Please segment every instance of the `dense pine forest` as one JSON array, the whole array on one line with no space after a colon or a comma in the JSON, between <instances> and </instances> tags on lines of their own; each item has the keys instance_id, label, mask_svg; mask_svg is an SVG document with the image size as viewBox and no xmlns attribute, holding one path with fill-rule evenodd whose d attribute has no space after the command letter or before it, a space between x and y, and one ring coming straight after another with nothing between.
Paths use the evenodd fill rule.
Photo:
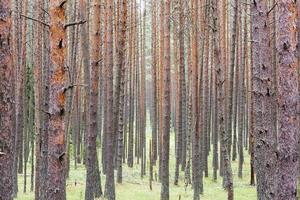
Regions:
<instances>
[{"instance_id":1,"label":"dense pine forest","mask_svg":"<svg viewBox=\"0 0 300 200\"><path fill-rule=\"evenodd\" d=\"M300 126L300 30L300 1L292 0L0 0L0 200L92 200L96 199L121 200L291 200L300 199L300 146L299 142Z\"/></svg>"}]
</instances>

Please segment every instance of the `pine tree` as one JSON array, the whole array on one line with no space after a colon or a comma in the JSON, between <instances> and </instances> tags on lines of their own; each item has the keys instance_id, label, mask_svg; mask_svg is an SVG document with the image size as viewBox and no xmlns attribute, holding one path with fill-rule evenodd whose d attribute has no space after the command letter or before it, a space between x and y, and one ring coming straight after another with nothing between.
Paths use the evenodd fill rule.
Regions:
<instances>
[{"instance_id":1,"label":"pine tree","mask_svg":"<svg viewBox=\"0 0 300 200\"><path fill-rule=\"evenodd\" d=\"M0 15L2 19L0 26L1 43L0 50L0 111L1 115L0 120L1 127L0 128L0 169L1 167L0 176L1 177L0 184L0 195L3 200L12 200L13 185L12 178L13 174L13 157L15 152L13 150L13 126L14 108L13 104L14 100L14 74L15 70L12 62L12 47L10 41L12 37L11 33L12 27L11 9L12 3L10 0L4 0L0 2Z\"/></svg>"},{"instance_id":2,"label":"pine tree","mask_svg":"<svg viewBox=\"0 0 300 200\"><path fill-rule=\"evenodd\" d=\"M49 80L49 115L48 143L48 155L47 159L48 161L47 192L46 199L66 200L66 178L65 174L66 166L66 148L65 127L65 123L64 119L66 110L66 92L67 88L65 84L66 76L65 68L66 52L67 49L66 30L64 25L66 20L65 5L65 1L60 1L56 0L50 2L49 6L50 22L50 57L51 63L50 67Z\"/></svg>"}]
</instances>

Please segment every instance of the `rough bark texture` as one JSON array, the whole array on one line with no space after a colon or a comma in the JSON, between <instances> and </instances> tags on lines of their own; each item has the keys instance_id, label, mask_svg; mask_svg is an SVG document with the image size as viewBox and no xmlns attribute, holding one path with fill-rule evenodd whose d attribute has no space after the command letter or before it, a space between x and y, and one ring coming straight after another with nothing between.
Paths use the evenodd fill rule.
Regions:
<instances>
[{"instance_id":1,"label":"rough bark texture","mask_svg":"<svg viewBox=\"0 0 300 200\"><path fill-rule=\"evenodd\" d=\"M0 36L1 34L0 43L0 125L0 169L0 195L1 199L6 200L12 200L13 182L12 183L13 155L13 117L14 117L13 113L14 83L14 69L12 59L11 42L11 32L12 28L11 23L11 0L0 0Z\"/></svg>"},{"instance_id":2,"label":"rough bark texture","mask_svg":"<svg viewBox=\"0 0 300 200\"><path fill-rule=\"evenodd\" d=\"M278 160L278 170L277 174L278 182L278 199L283 200L292 200L296 199L298 159L298 153L299 123L297 119L297 103L299 102L298 83L298 75L297 50L296 48L298 43L297 38L298 30L296 25L298 16L297 14L296 1L288 0L280 0L278 3L279 13L279 21L277 41L277 45L279 64L279 69L278 74L279 78L278 87L278 96L277 100L279 121L278 119L278 152L277 156Z\"/></svg>"},{"instance_id":3,"label":"rough bark texture","mask_svg":"<svg viewBox=\"0 0 300 200\"><path fill-rule=\"evenodd\" d=\"M276 190L277 184L276 175L276 165L277 160L276 151L276 140L274 136L275 127L273 121L272 103L274 96L274 92L272 89L272 84L274 83L272 73L273 69L271 55L271 42L269 37L268 14L267 1L257 1L256 4L252 4L252 8L253 20L252 24L253 38L253 54L254 58L252 74L252 89L254 120L253 118L254 128L254 160L256 172L258 199L277 199Z\"/></svg>"},{"instance_id":4,"label":"rough bark texture","mask_svg":"<svg viewBox=\"0 0 300 200\"><path fill-rule=\"evenodd\" d=\"M113 1L107 0L106 4L107 12L106 14L108 18L107 25L107 47L106 52L107 66L105 66L107 69L107 106L108 110L107 115L107 152L106 167L107 165L106 171L106 175L105 196L110 200L115 200L115 194L114 171L114 153L115 149L114 144L114 135L115 135L113 127L113 113L111 112L113 108Z\"/></svg>"},{"instance_id":5,"label":"rough bark texture","mask_svg":"<svg viewBox=\"0 0 300 200\"><path fill-rule=\"evenodd\" d=\"M122 183L122 160L124 148L123 144L124 130L124 113L125 91L125 69L126 71L125 64L125 44L126 40L127 18L127 0L122 0L122 5L120 10L121 20L121 25L119 33L120 34L118 38L119 40L118 59L118 66L120 69L120 92L119 107L118 134L118 139L117 166L117 181L118 183Z\"/></svg>"},{"instance_id":6,"label":"rough bark texture","mask_svg":"<svg viewBox=\"0 0 300 200\"><path fill-rule=\"evenodd\" d=\"M67 45L65 23L66 16L65 15L65 6L66 1L55 0L51 1L49 6L50 10L50 57L51 61L50 68L50 85L49 92L50 90L49 107L49 127L48 134L49 132L48 153L48 172L47 195L47 199L66 200L66 182L65 178L66 166L66 153L65 130L65 119L64 121L65 111L66 89L65 84L66 78L65 67L66 45Z\"/></svg>"},{"instance_id":7,"label":"rough bark texture","mask_svg":"<svg viewBox=\"0 0 300 200\"><path fill-rule=\"evenodd\" d=\"M170 132L170 122L171 110L170 95L171 89L170 91L171 83L170 56L170 0L166 0L164 7L165 12L164 15L164 23L165 21L164 30L164 76L163 87L164 91L163 100L163 119L162 142L162 150L161 154L162 158L161 171L161 180L162 184L161 189L161 200L169 200L169 164Z\"/></svg>"},{"instance_id":8,"label":"rough bark texture","mask_svg":"<svg viewBox=\"0 0 300 200\"><path fill-rule=\"evenodd\" d=\"M42 93L41 100L41 110L47 112L42 112L41 118L41 122L40 143L41 150L40 159L40 199L45 200L47 195L48 167L48 139L49 121L49 117L50 117L48 113L50 104L49 101L50 92L49 88L50 82L50 55L49 57L50 42L49 29L46 29L43 25L42 30L43 30L42 37L42 45L42 68L41 95ZM48 5L43 0L41 6L48 10ZM42 19L46 21L46 14L42 9ZM47 14L47 20L49 20L49 16Z\"/></svg>"},{"instance_id":9,"label":"rough bark texture","mask_svg":"<svg viewBox=\"0 0 300 200\"><path fill-rule=\"evenodd\" d=\"M97 156L96 142L97 134L97 115L98 107L97 109L98 101L98 91L99 71L100 73L99 64L100 50L99 46L100 42L100 28L99 30L100 24L100 2L96 0L92 2L93 7L93 11L92 24L91 23L92 28L92 32L90 40L91 40L91 47L90 68L89 72L90 76L90 82L89 89L90 87L89 96L89 118L90 122L87 128L87 135L86 137L87 141L86 146L87 144L86 153L86 160L87 174L86 183L85 200L94 199L96 192L95 183L97 178L101 178L96 176L97 171L98 167L94 166L99 163L96 162Z\"/></svg>"}]
</instances>

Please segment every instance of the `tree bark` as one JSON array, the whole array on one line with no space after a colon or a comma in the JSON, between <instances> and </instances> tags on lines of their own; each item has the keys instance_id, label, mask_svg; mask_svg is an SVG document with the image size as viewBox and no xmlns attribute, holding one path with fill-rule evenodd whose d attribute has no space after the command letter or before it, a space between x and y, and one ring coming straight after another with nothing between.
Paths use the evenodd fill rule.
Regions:
<instances>
[{"instance_id":1,"label":"tree bark","mask_svg":"<svg viewBox=\"0 0 300 200\"><path fill-rule=\"evenodd\" d=\"M11 7L12 5L10 0L2 0L0 3L0 14L1 18L0 25L0 36L1 34L0 43L0 85L0 125L1 123L0 132L0 178L1 176L0 185L0 195L3 200L12 200L13 182L12 183L13 156L14 152L13 147L13 126L14 108L13 104L14 98L14 67L12 61L11 33L12 29L11 22L12 24L11 15Z\"/></svg>"},{"instance_id":2,"label":"tree bark","mask_svg":"<svg viewBox=\"0 0 300 200\"><path fill-rule=\"evenodd\" d=\"M154 166L157 159L157 145L158 125L158 111L157 113L158 108L157 99L158 101L157 88L157 47L158 49L157 42L157 0L153 0L152 3L152 22L151 20L152 26L152 44L151 48L152 54L152 71L151 69L152 77L152 146L153 164Z\"/></svg>"},{"instance_id":3,"label":"tree bark","mask_svg":"<svg viewBox=\"0 0 300 200\"><path fill-rule=\"evenodd\" d=\"M89 87L89 95L88 99L89 107L89 123L87 129L87 136L86 134L87 139L86 163L87 171L86 186L85 199L87 200L94 199L96 196L97 187L96 189L95 184L101 178L96 175L100 172L96 171L100 169L94 165L99 164L96 162L97 158L96 140L97 136L97 122L98 100L98 85L100 69L99 67L100 51L99 45L101 40L99 30L100 32L100 2L96 0L92 1L93 9L93 15L91 24L92 28L92 31L90 39L91 43L91 56L89 66L84 66L89 68L88 72L90 76ZM85 9L84 7L80 9Z\"/></svg>"},{"instance_id":4,"label":"tree bark","mask_svg":"<svg viewBox=\"0 0 300 200\"><path fill-rule=\"evenodd\" d=\"M198 66L199 62L198 47L198 27L197 23L198 5L198 0L193 0L192 3L192 25L193 23L191 39L192 47L192 76L191 90L192 100L192 138L192 166L193 172L192 170L193 175L192 176L194 193L193 198L195 200L200 200L200 175L201 171L200 164L200 131L199 124L201 117L198 112L200 111L198 102L199 98L199 92L198 87L199 83L198 76Z\"/></svg>"},{"instance_id":5,"label":"tree bark","mask_svg":"<svg viewBox=\"0 0 300 200\"><path fill-rule=\"evenodd\" d=\"M66 182L65 178L66 166L66 153L65 130L65 119L64 121L65 111L66 89L65 82L66 78L65 67L65 60L67 40L66 39L66 31L64 25L66 20L65 9L65 1L54 0L49 3L50 13L50 57L51 61L50 68L50 86L49 90L50 94L49 101L49 127L48 134L49 132L48 155L48 166L47 199L66 200Z\"/></svg>"},{"instance_id":6,"label":"tree bark","mask_svg":"<svg viewBox=\"0 0 300 200\"><path fill-rule=\"evenodd\" d=\"M170 77L171 79L170 60L170 0L167 0L164 5L164 61L163 65L164 71L164 75L163 88L164 92L163 99L163 122L161 154L162 158L161 173L161 183L162 181L161 190L161 200L169 200L169 164L170 132L170 118L171 114L170 91L171 82Z\"/></svg>"},{"instance_id":7,"label":"tree bark","mask_svg":"<svg viewBox=\"0 0 300 200\"><path fill-rule=\"evenodd\" d=\"M122 4L120 9L121 21L121 26L119 30L118 45L118 64L117 64L120 69L120 96L118 108L119 110L118 131L118 138L117 167L117 181L118 183L122 183L122 160L124 148L123 142L124 132L124 113L125 91L125 74L126 76L125 70L126 72L125 63L125 47L127 28L127 0L122 0Z\"/></svg>"},{"instance_id":8,"label":"tree bark","mask_svg":"<svg viewBox=\"0 0 300 200\"><path fill-rule=\"evenodd\" d=\"M114 150L115 152L114 141L115 135L113 127L113 113L111 112L113 109L113 53L113 3L111 0L107 0L106 5L107 12L106 14L108 18L107 25L107 47L106 52L107 66L105 66L107 69L107 109L108 107L107 118L107 152L106 166L107 164L106 172L105 195L109 200L115 200L115 194L114 171Z\"/></svg>"},{"instance_id":9,"label":"tree bark","mask_svg":"<svg viewBox=\"0 0 300 200\"><path fill-rule=\"evenodd\" d=\"M219 29L220 31L220 26L218 10L218 0L213 0L212 12L213 12L212 16L214 16L213 21L213 34L214 54L216 69L217 83L218 89L217 87L218 94L217 92L218 108L218 124L219 122L218 131L220 133L221 147L221 151L223 155L223 162L224 168L223 177L226 181L225 187L228 193L227 200L233 200L234 197L233 188L232 172L228 146L229 135L226 131L225 118L225 94L224 96L225 90L224 84L225 80L225 73L224 66L222 62L222 52L220 48L219 44L220 38L221 40Z\"/></svg>"},{"instance_id":10,"label":"tree bark","mask_svg":"<svg viewBox=\"0 0 300 200\"><path fill-rule=\"evenodd\" d=\"M283 200L283 199L288 200L296 199L298 159L299 124L297 117L299 114L299 109L297 112L297 104L299 101L298 69L299 67L297 61L297 50L296 48L298 43L297 38L298 34L297 19L297 13L296 2L291 0L280 0L278 3L279 13L279 21L277 43L278 57L279 61L278 82L278 95L277 99L278 111L278 152L277 157L278 161L278 171L277 175L278 181L278 199Z\"/></svg>"},{"instance_id":11,"label":"tree bark","mask_svg":"<svg viewBox=\"0 0 300 200\"><path fill-rule=\"evenodd\" d=\"M274 84L272 73L273 69L271 55L272 57L271 46L270 48L271 43L269 35L268 16L268 9L266 1L258 1L252 4L252 12L253 16L252 20L253 42L253 54L254 58L253 62L252 79L253 106L254 118L254 161L257 174L256 178L257 180L257 191L259 199L277 199L277 182L275 174L276 174L277 157L276 152L276 140L274 137L274 132L276 128L273 122L273 114L272 109L274 94L272 88L273 82Z\"/></svg>"}]
</instances>

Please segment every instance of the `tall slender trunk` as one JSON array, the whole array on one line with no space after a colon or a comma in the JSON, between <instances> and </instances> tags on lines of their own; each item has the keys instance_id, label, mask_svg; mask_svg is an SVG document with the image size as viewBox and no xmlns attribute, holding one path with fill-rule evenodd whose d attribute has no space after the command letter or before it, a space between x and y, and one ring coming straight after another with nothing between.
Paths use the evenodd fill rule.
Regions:
<instances>
[{"instance_id":1,"label":"tall slender trunk","mask_svg":"<svg viewBox=\"0 0 300 200\"><path fill-rule=\"evenodd\" d=\"M239 91L238 100L237 98L239 108L238 117L238 143L239 163L238 174L239 178L243 178L243 170L244 156L243 152L244 142L244 131L245 123L244 119L245 111L245 67L246 69L245 62L245 49L246 43L243 43L243 37L247 41L247 25L245 25L247 21L247 9L248 5L244 5L243 11L241 15L240 16L241 20L240 27L240 44L241 42L240 49L241 55L239 59L240 59L239 66L239 72L240 84L238 89ZM244 28L244 32L242 31L242 27L245 26L246 28ZM244 21L242 24L242 19L244 19Z\"/></svg>"},{"instance_id":2,"label":"tall slender trunk","mask_svg":"<svg viewBox=\"0 0 300 200\"><path fill-rule=\"evenodd\" d=\"M84 66L89 68L88 72L90 76L88 101L89 107L89 123L87 129L87 136L86 134L87 139L86 163L87 171L86 186L85 199L87 200L92 199L96 196L96 192L97 188L95 187L95 183L101 178L97 176L98 172L97 173L98 167L95 167L97 158L96 140L97 136L97 115L98 107L97 109L98 103L98 85L100 68L99 67L99 61L100 51L99 45L101 40L100 35L100 2L96 0L92 1L93 7L93 15L91 24L92 28L92 31L90 39L91 41L91 56L89 66ZM85 8L81 8L82 9L86 10Z\"/></svg>"},{"instance_id":3,"label":"tall slender trunk","mask_svg":"<svg viewBox=\"0 0 300 200\"><path fill-rule=\"evenodd\" d=\"M200 120L199 111L199 102L198 104L199 96L199 92L198 87L199 83L198 76L198 66L199 62L198 49L198 28L197 24L198 4L198 0L193 0L192 3L192 25L193 23L191 40L192 46L192 84L191 94L192 96L192 150L193 182L194 193L193 200L200 200L200 173L202 173L200 167L200 133L199 124Z\"/></svg>"},{"instance_id":4,"label":"tall slender trunk","mask_svg":"<svg viewBox=\"0 0 300 200\"><path fill-rule=\"evenodd\" d=\"M278 153L277 157L278 161L278 170L277 174L278 182L278 199L282 199L289 200L296 199L298 159L298 155L299 125L297 118L298 115L297 110L297 105L299 102L298 68L299 68L297 60L297 48L298 43L297 39L298 35L297 18L297 14L296 1L288 0L280 0L278 3L278 8L279 21L277 43L278 57L279 61L278 82L278 95L277 99L278 111Z\"/></svg>"},{"instance_id":5,"label":"tall slender trunk","mask_svg":"<svg viewBox=\"0 0 300 200\"><path fill-rule=\"evenodd\" d=\"M217 81L218 89L217 87L218 94L217 92L218 108L218 124L219 122L218 130L220 134L221 146L221 151L223 155L224 173L223 171L224 179L226 179L226 183L225 187L228 193L227 200L233 200L233 187L232 172L230 159L228 147L227 142L230 136L226 132L225 117L225 95L225 73L224 66L222 62L222 52L220 48L219 44L220 38L221 40L219 29L220 31L220 24L218 10L218 0L213 0L212 12L212 16L214 16L213 21L213 34L214 54L217 77Z\"/></svg>"},{"instance_id":6,"label":"tall slender trunk","mask_svg":"<svg viewBox=\"0 0 300 200\"><path fill-rule=\"evenodd\" d=\"M178 45L179 26L178 19L179 21L179 0L175 0L173 4L173 19L174 17L173 24L173 60L175 71L175 75L176 77L174 82L176 94L176 97L175 97L171 99L176 99L174 103L176 108L175 109L175 141L175 153L176 157L175 166L175 170L174 185L178 185L179 177L179 166L181 161L182 143L182 122L181 109L182 103L180 87L180 80L179 56Z\"/></svg>"},{"instance_id":7,"label":"tall slender trunk","mask_svg":"<svg viewBox=\"0 0 300 200\"><path fill-rule=\"evenodd\" d=\"M1 123L0 132L0 175L1 179L0 184L0 195L3 200L12 200L13 182L12 183L13 155L14 154L13 147L13 115L14 81L14 69L12 61L12 49L10 41L11 41L11 32L12 28L11 23L12 23L11 16L11 7L12 5L10 0L2 0L0 3L0 14L1 18L0 27L1 42L0 49L0 111L0 125Z\"/></svg>"},{"instance_id":8,"label":"tall slender trunk","mask_svg":"<svg viewBox=\"0 0 300 200\"><path fill-rule=\"evenodd\" d=\"M169 164L170 132L170 119L171 113L170 92L171 77L170 62L170 4L171 0L167 0L164 5L164 60L163 65L164 71L163 92L164 90L163 101L163 122L162 139L161 154L162 158L161 171L161 183L162 181L161 190L161 200L169 200Z\"/></svg>"},{"instance_id":9,"label":"tall slender trunk","mask_svg":"<svg viewBox=\"0 0 300 200\"><path fill-rule=\"evenodd\" d=\"M160 22L159 33L160 37L159 46L159 77L158 81L159 89L159 106L158 110L159 114L158 124L159 130L158 129L159 137L159 162L159 179L161 179L162 156L161 154L162 152L162 135L163 115L162 107L163 97L163 92L164 94L163 85L163 68L164 48L164 19L164 1L162 0L160 0L160 11L159 16Z\"/></svg>"},{"instance_id":10,"label":"tall slender trunk","mask_svg":"<svg viewBox=\"0 0 300 200\"><path fill-rule=\"evenodd\" d=\"M34 118L35 124L35 167L35 200L40 200L40 185L41 187L40 180L40 176L41 146L41 134L42 130L41 117L41 105L42 93L41 89L42 79L42 55L43 51L42 40L42 31L43 25L39 23L34 23L34 38L36 39L34 51L35 59L33 64L34 66L34 94L35 104L34 102L35 110L34 114L35 116L35 120ZM43 0L35 0L35 4L34 7L36 11L34 14L35 18L42 19L43 14L41 9L36 9L40 7L44 7Z\"/></svg>"},{"instance_id":11,"label":"tall slender trunk","mask_svg":"<svg viewBox=\"0 0 300 200\"><path fill-rule=\"evenodd\" d=\"M157 60L156 62L157 56L157 6L157 0L153 0L152 3L152 22L151 20L152 26L152 44L151 48L152 54L152 68L151 72L152 78L152 150L153 162L154 166L157 159L157 145L158 125L158 113L157 111L158 107L157 102L158 98L157 91Z\"/></svg>"},{"instance_id":12,"label":"tall slender trunk","mask_svg":"<svg viewBox=\"0 0 300 200\"><path fill-rule=\"evenodd\" d=\"M252 20L253 41L258 41L253 43L253 52L254 60L253 58L252 83L252 89L253 93L252 95L254 118L253 117L254 133L254 157L255 167L257 174L256 178L257 180L257 191L259 199L277 199L277 177L273 175L276 174L277 161L276 144L274 134L276 128L272 121L273 117L272 106L274 91L272 91L272 84L274 83L272 73L273 68L272 65L271 53L268 20L268 9L266 1L258 1L252 4Z\"/></svg>"},{"instance_id":13,"label":"tall slender trunk","mask_svg":"<svg viewBox=\"0 0 300 200\"><path fill-rule=\"evenodd\" d=\"M181 170L184 171L185 169L186 164L186 160L187 132L187 99L185 71L185 42L184 33L185 29L184 22L185 15L184 10L184 2L183 0L179 0L179 66L180 70L179 81L181 105L180 111L181 115L181 136L180 140L182 140L182 145L181 149L182 149L180 157L181 157Z\"/></svg>"},{"instance_id":14,"label":"tall slender trunk","mask_svg":"<svg viewBox=\"0 0 300 200\"><path fill-rule=\"evenodd\" d=\"M109 200L115 200L115 194L114 171L114 150L115 152L114 141L115 135L113 127L113 112L109 112L113 110L113 53L113 3L111 0L107 0L106 5L107 7L106 14L108 18L107 25L107 47L106 52L107 66L107 107L109 111L107 113L107 157L106 161L107 165L106 172L105 195Z\"/></svg>"},{"instance_id":15,"label":"tall slender trunk","mask_svg":"<svg viewBox=\"0 0 300 200\"><path fill-rule=\"evenodd\" d=\"M40 139L41 141L40 145L41 149L40 171L40 199L45 200L47 195L48 167L48 139L49 121L50 115L46 112L42 112L41 119L41 128L42 128L40 133L41 135ZM48 30L43 27L42 44L42 71L41 94L41 111L49 111L49 107L50 105L49 101L50 91L49 87L50 83L50 59L49 55L50 43L49 28ZM45 0L42 5L44 9L49 10L49 4ZM46 17L46 13L42 10L42 19L46 21L47 18L48 21L49 16Z\"/></svg>"},{"instance_id":16,"label":"tall slender trunk","mask_svg":"<svg viewBox=\"0 0 300 200\"><path fill-rule=\"evenodd\" d=\"M122 160L124 148L123 142L124 132L124 118L125 86L125 77L126 75L125 70L126 72L125 63L125 47L127 28L127 0L122 0L122 4L120 9L121 21L121 27L119 28L118 47L119 45L118 52L118 64L117 64L120 69L120 96L118 108L119 110L118 131L118 139L117 166L117 181L118 183L122 183Z\"/></svg>"},{"instance_id":17,"label":"tall slender trunk","mask_svg":"<svg viewBox=\"0 0 300 200\"><path fill-rule=\"evenodd\" d=\"M66 163L66 153L65 130L65 119L64 121L65 111L66 89L65 82L66 78L65 67L66 61L65 63L66 47L67 43L66 36L66 31L64 25L66 17L65 12L65 1L53 0L55 1L50 1L49 9L50 7L50 56L51 60L50 69L49 94L50 92L49 101L49 124L48 137L49 141L48 146L48 170L47 193L47 199L66 200L66 181L65 177Z\"/></svg>"},{"instance_id":18,"label":"tall slender trunk","mask_svg":"<svg viewBox=\"0 0 300 200\"><path fill-rule=\"evenodd\" d=\"M227 132L229 137L228 140L228 146L229 156L231 155L232 135L232 124L234 119L233 116L233 111L234 103L233 99L234 93L234 71L236 60L236 46L237 40L236 42L237 37L238 25L238 18L239 0L234 0L233 19L233 28L231 37L232 41L231 40L230 60L230 75L229 90L228 109L228 115L227 126L228 130Z\"/></svg>"},{"instance_id":19,"label":"tall slender trunk","mask_svg":"<svg viewBox=\"0 0 300 200\"><path fill-rule=\"evenodd\" d=\"M140 136L141 143L140 141L141 161L141 176L147 175L146 174L146 57L145 53L146 47L146 35L145 37L146 31L146 10L144 10L143 17L143 22L141 26L141 73L140 100L140 109L141 117L140 128L140 132L141 138Z\"/></svg>"}]
</instances>

